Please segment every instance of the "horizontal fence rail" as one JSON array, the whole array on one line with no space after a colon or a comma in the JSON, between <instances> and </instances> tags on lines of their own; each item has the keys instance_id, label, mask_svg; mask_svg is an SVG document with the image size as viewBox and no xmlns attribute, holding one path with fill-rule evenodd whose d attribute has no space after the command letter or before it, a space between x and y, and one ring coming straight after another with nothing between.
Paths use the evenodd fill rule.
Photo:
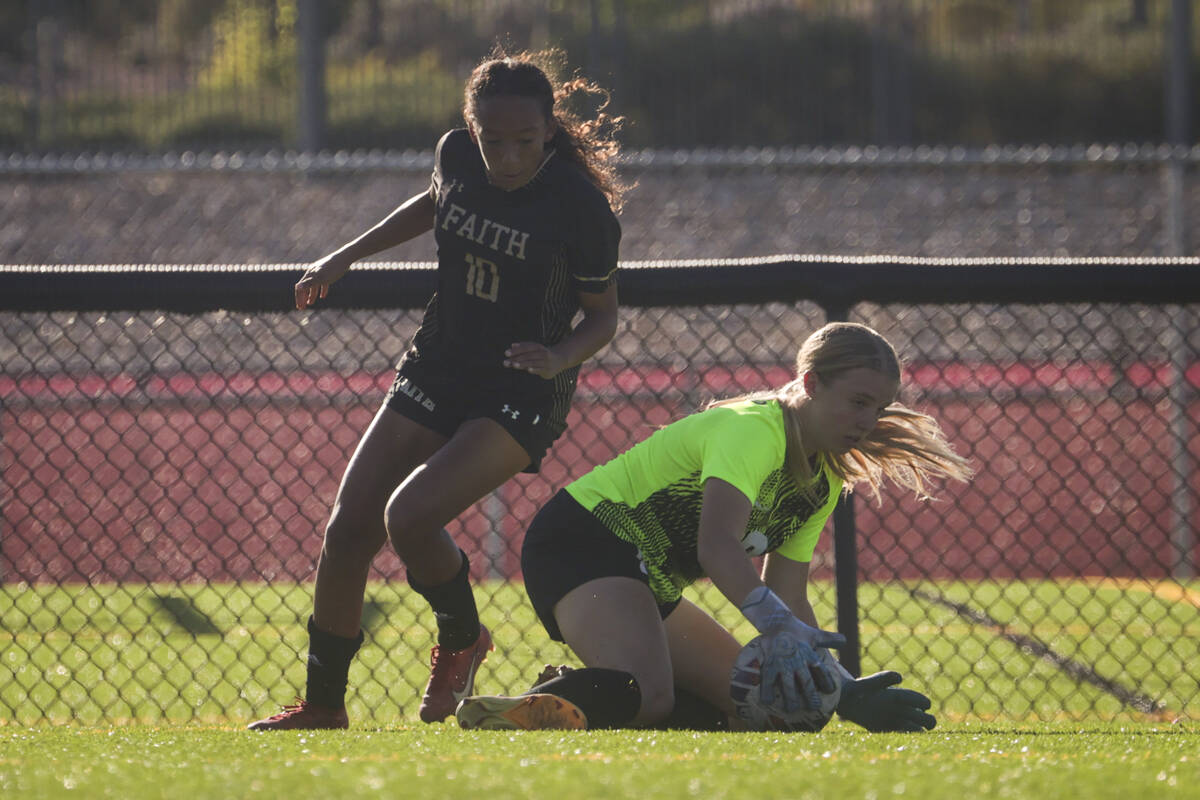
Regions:
<instances>
[{"instance_id":1,"label":"horizontal fence rail","mask_svg":"<svg viewBox=\"0 0 1200 800\"><path fill-rule=\"evenodd\" d=\"M1142 258L964 259L887 256L817 256L783 255L766 258L623 262L620 286L621 303L630 306L709 304L727 296L744 303L805 300L835 308L866 301L949 303L970 301L1000 303L1190 303L1200 297L1200 258ZM95 264L91 265L0 265L0 285L5 291L0 310L169 310L187 313L222 310L288 311L293 305L291 287L306 264L228 265ZM355 267L322 302L326 309L421 308L435 288L436 266L433 262L367 263Z\"/></svg>"},{"instance_id":2,"label":"horizontal fence rail","mask_svg":"<svg viewBox=\"0 0 1200 800\"><path fill-rule=\"evenodd\" d=\"M1200 654L1197 427L1200 416L1200 259L977 260L780 256L762 259L624 263L620 274L621 318L615 341L584 366L569 428L536 476L519 476L474 506L450 531L471 558L480 608L499 645L479 675L485 691L521 691L547 661L570 663L572 655L545 639L520 585L518 550L526 523L556 488L709 399L770 387L790 379L796 347L809 332L831 318L865 322L888 336L907 363L902 401L934 415L978 472L972 484L939 487L939 500L921 504L897 491L845 501L813 560L813 591L818 617L851 635L854 667L899 670L949 718L1197 716L1200 688L1192 665ZM0 721L240 720L291 699L301 688L312 573L326 516L346 461L380 401L435 282L431 264L374 264L357 266L314 311L289 309L300 265L150 265L0 266ZM355 721L407 722L427 673L432 615L407 588L402 563L386 548L376 559L363 619L368 641L351 672L350 711ZM689 595L732 626L740 619L703 582Z\"/></svg>"},{"instance_id":3,"label":"horizontal fence rail","mask_svg":"<svg viewBox=\"0 0 1200 800\"><path fill-rule=\"evenodd\" d=\"M1054 165L1059 166L1142 164L1182 164L1192 166L1200 162L1200 145L1125 142L1066 145L993 145L982 147L931 145L897 146L823 146L637 149L621 153L617 159L622 168L674 170L684 167L732 168L761 167L953 167ZM427 173L433 168L434 156L432 149L378 149L300 151L296 150L187 150L162 153L96 152L33 153L0 151L0 174L47 175L121 173L142 171L272 173L277 172L412 171Z\"/></svg>"}]
</instances>

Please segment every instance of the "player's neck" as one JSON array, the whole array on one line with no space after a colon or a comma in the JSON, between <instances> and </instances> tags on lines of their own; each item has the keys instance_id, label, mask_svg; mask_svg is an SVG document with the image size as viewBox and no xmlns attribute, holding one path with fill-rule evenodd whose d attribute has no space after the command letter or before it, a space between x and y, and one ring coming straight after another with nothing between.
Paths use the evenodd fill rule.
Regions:
<instances>
[{"instance_id":1,"label":"player's neck","mask_svg":"<svg viewBox=\"0 0 1200 800\"><path fill-rule=\"evenodd\" d=\"M557 150L550 149L529 179L521 184L510 188L500 187L495 187L509 192L521 189L527 186L537 178L555 153ZM489 174L488 181L491 186L497 186L492 181Z\"/></svg>"}]
</instances>

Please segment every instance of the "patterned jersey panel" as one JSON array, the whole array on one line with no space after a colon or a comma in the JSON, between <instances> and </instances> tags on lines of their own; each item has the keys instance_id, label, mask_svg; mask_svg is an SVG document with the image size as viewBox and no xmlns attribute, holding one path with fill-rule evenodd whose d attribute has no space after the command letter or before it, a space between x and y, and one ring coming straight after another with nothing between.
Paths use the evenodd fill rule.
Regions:
<instances>
[{"instance_id":1,"label":"patterned jersey panel","mask_svg":"<svg viewBox=\"0 0 1200 800\"><path fill-rule=\"evenodd\" d=\"M784 463L783 418L776 402L748 403L710 409L668 426L568 487L568 491L618 537L637 546L651 587L659 603L677 600L684 587L705 575L698 559L698 535L704 483L710 476L724 480L745 492L753 505L741 542L749 555L758 556L791 544L799 532L815 530L818 536L841 484L822 468L811 492L800 492ZM800 545L800 552L810 551L815 539Z\"/></svg>"},{"instance_id":2,"label":"patterned jersey panel","mask_svg":"<svg viewBox=\"0 0 1200 800\"><path fill-rule=\"evenodd\" d=\"M601 501L591 512L620 538L637 546L652 589L658 602L665 603L679 598L684 588L705 575L698 559L698 532L702 495L698 471L693 479L660 489L635 508L611 501ZM830 482L824 472L820 475L816 489L817 502L798 491L789 473L781 469L772 473L764 484L753 506L741 543L749 556L759 556L777 550L797 533L799 528L824 506L829 494Z\"/></svg>"}]
</instances>

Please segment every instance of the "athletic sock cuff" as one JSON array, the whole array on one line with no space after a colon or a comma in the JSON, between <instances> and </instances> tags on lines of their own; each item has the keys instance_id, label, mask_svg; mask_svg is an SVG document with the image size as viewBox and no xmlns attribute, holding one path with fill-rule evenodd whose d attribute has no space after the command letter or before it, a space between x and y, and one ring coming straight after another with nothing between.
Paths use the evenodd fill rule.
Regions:
<instances>
[{"instance_id":1,"label":"athletic sock cuff","mask_svg":"<svg viewBox=\"0 0 1200 800\"><path fill-rule=\"evenodd\" d=\"M348 679L349 666L364 640L364 632L360 630L359 634L353 638L343 637L322 631L316 627L314 620L310 616L307 626L310 638L310 645L307 663L306 698L309 702L335 709L343 706Z\"/></svg>"}]
</instances>

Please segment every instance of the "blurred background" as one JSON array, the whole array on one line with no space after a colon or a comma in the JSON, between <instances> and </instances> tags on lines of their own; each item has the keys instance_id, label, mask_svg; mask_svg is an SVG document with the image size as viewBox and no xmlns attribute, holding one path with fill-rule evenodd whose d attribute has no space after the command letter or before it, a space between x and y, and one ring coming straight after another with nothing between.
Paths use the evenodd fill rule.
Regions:
<instances>
[{"instance_id":1,"label":"blurred background","mask_svg":"<svg viewBox=\"0 0 1200 800\"><path fill-rule=\"evenodd\" d=\"M953 256L1146 256L1190 253L1186 235L1200 206L1186 169L1195 162L1195 18L1190 0L311 0L13 0L0 8L0 153L0 261L22 263L309 261L361 230L425 184L437 136L461 122L461 93L466 74L499 42L514 49L560 47L567 65L613 90L610 111L625 116L626 175L638 183L625 216L625 259L752 256L784 252ZM431 258L426 244L388 253L399 260Z\"/></svg>"},{"instance_id":2,"label":"blurred background","mask_svg":"<svg viewBox=\"0 0 1200 800\"><path fill-rule=\"evenodd\" d=\"M18 151L297 148L426 149L448 126L458 123L464 75L498 42L521 48L560 47L571 64L614 90L613 109L635 121L626 137L630 147L655 148L1033 143L1158 142L1171 138L1165 126L1168 84L1194 73L1192 62L1171 65L1170 17L1191 5L1163 0L514 0L11 0L0 13L0 145Z\"/></svg>"},{"instance_id":3,"label":"blurred background","mask_svg":"<svg viewBox=\"0 0 1200 800\"><path fill-rule=\"evenodd\" d=\"M622 174L633 185L622 214L622 310L617 338L584 367L569 429L539 474L509 481L450 527L471 558L481 610L499 645L479 676L487 691L524 689L543 663L573 659L541 634L519 585L518 550L528 519L555 488L709 399L785 382L799 340L830 318L866 322L890 337L908 364L903 401L936 415L979 476L924 505L890 489L882 501L848 499L814 557L813 592L818 618L862 638L850 656L867 672L892 667L932 697L942 720L1116 717L1170 719L1200 716L1200 502L1200 292L1180 277L1200 247L1196 88L1198 16L1189 0L6 0L0 17L0 722L155 720L249 721L302 691L312 571L340 474L420 319L421 303L407 302L423 275L410 264L353 272L314 311L286 311L300 266L342 245L428 185L435 141L460 121L463 81L498 42L513 50L559 47L565 64L612 90L609 111L626 117ZM432 614L406 587L403 566L387 547L376 561L363 622L369 641L351 672L351 719L403 725L426 678ZM687 294L636 302L637 288L673 263ZM373 262L432 262L431 236L376 255ZM889 268L885 291L855 277L864 262ZM737 627L728 605L704 585L694 597ZM1104 276L1149 289L1127 296L1104 290Z\"/></svg>"}]
</instances>

